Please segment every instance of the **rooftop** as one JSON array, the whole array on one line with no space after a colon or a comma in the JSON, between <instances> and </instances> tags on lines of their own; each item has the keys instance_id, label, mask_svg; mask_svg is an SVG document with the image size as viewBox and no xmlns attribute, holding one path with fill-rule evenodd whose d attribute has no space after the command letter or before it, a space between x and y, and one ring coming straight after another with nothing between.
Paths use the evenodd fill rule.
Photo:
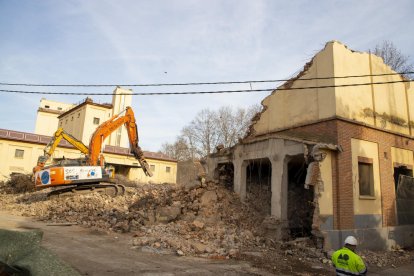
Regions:
<instances>
[{"instance_id":1,"label":"rooftop","mask_svg":"<svg viewBox=\"0 0 414 276\"><path fill-rule=\"evenodd\" d=\"M0 139L10 140L30 143L44 145L48 144L52 137L50 136L41 135L30 133L16 131L4 129L0 129ZM127 156L134 156L130 153L130 149L121 147L106 145L104 149L104 153L109 153ZM144 151L145 158L175 162L178 161L164 154L156 152ZM58 147L70 148L74 148L70 143L63 139L59 143Z\"/></svg>"}]
</instances>

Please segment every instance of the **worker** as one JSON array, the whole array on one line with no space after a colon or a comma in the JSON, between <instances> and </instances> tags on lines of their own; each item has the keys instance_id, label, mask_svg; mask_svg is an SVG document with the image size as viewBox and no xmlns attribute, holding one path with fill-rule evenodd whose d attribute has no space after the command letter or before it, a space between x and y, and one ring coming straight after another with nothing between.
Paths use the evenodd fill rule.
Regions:
<instances>
[{"instance_id":1,"label":"worker","mask_svg":"<svg viewBox=\"0 0 414 276\"><path fill-rule=\"evenodd\" d=\"M348 236L344 242L344 247L334 252L332 256L332 262L336 269L336 275L344 276L347 275L364 275L367 273L367 269L361 257L355 253L356 245L357 247L357 239L353 236Z\"/></svg>"}]
</instances>

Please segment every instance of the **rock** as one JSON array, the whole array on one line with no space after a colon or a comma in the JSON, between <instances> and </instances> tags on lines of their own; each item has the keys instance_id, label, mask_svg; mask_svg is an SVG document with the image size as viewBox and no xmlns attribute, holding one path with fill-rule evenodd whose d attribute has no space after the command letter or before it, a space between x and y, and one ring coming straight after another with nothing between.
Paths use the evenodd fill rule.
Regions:
<instances>
[{"instance_id":1,"label":"rock","mask_svg":"<svg viewBox=\"0 0 414 276\"><path fill-rule=\"evenodd\" d=\"M195 180L187 182L184 186L187 191L201 187L201 182L197 180Z\"/></svg>"},{"instance_id":2,"label":"rock","mask_svg":"<svg viewBox=\"0 0 414 276\"><path fill-rule=\"evenodd\" d=\"M206 252L206 248L207 246L201 243L197 242L191 242L191 246L198 254Z\"/></svg>"},{"instance_id":3,"label":"rock","mask_svg":"<svg viewBox=\"0 0 414 276\"><path fill-rule=\"evenodd\" d=\"M207 191L201 196L200 201L200 205L204 207L206 207L211 206L213 203L217 202L217 195L215 191Z\"/></svg>"},{"instance_id":4,"label":"rock","mask_svg":"<svg viewBox=\"0 0 414 276\"><path fill-rule=\"evenodd\" d=\"M293 251L291 250L285 250L285 255L293 255Z\"/></svg>"},{"instance_id":5,"label":"rock","mask_svg":"<svg viewBox=\"0 0 414 276\"><path fill-rule=\"evenodd\" d=\"M181 208L178 206L169 206L165 207L159 207L157 208L155 218L157 222L163 223L167 223L172 221L176 219L181 213Z\"/></svg>"},{"instance_id":6,"label":"rock","mask_svg":"<svg viewBox=\"0 0 414 276\"><path fill-rule=\"evenodd\" d=\"M242 239L249 240L253 240L254 238L254 236L251 231L247 230L243 230L245 231L242 231L240 235Z\"/></svg>"},{"instance_id":7,"label":"rock","mask_svg":"<svg viewBox=\"0 0 414 276\"><path fill-rule=\"evenodd\" d=\"M175 239L170 239L166 242L170 245L169 246L175 249L178 249L182 247L182 245L178 239L173 238Z\"/></svg>"},{"instance_id":8,"label":"rock","mask_svg":"<svg viewBox=\"0 0 414 276\"><path fill-rule=\"evenodd\" d=\"M184 252L181 250L177 250L176 252L178 256L184 256Z\"/></svg>"},{"instance_id":9,"label":"rock","mask_svg":"<svg viewBox=\"0 0 414 276\"><path fill-rule=\"evenodd\" d=\"M230 249L229 252L229 256L231 257L235 257L239 252L239 250L235 249Z\"/></svg>"},{"instance_id":10,"label":"rock","mask_svg":"<svg viewBox=\"0 0 414 276\"><path fill-rule=\"evenodd\" d=\"M328 259L331 259L333 254L334 254L335 251L333 250L328 250L330 251L326 252L326 255Z\"/></svg>"},{"instance_id":11,"label":"rock","mask_svg":"<svg viewBox=\"0 0 414 276\"><path fill-rule=\"evenodd\" d=\"M194 220L192 224L195 228L199 229L203 229L205 225L204 222L203 222L199 220Z\"/></svg>"},{"instance_id":12,"label":"rock","mask_svg":"<svg viewBox=\"0 0 414 276\"><path fill-rule=\"evenodd\" d=\"M226 252L227 252L225 248L218 248L217 250L216 248L216 253L219 255L223 256L227 255Z\"/></svg>"},{"instance_id":13,"label":"rock","mask_svg":"<svg viewBox=\"0 0 414 276\"><path fill-rule=\"evenodd\" d=\"M148 246L144 246L140 248L141 252L150 253L154 253L159 254L160 252L155 248L153 248Z\"/></svg>"}]
</instances>

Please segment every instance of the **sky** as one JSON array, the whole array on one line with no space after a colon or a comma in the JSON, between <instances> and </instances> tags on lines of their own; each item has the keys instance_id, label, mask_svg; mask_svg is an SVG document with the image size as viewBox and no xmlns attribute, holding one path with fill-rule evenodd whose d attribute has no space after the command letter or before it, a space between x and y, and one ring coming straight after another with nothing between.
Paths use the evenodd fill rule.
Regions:
<instances>
[{"instance_id":1,"label":"sky","mask_svg":"<svg viewBox=\"0 0 414 276\"><path fill-rule=\"evenodd\" d=\"M323 0L318 1L236 0L173 0L169 1L153 0L37 0L0 0L0 83L58 84L138 84L207 82L285 79L294 76L328 41L337 40L356 51L366 51L388 39L404 54L410 56L410 62L414 63L414 38L413 34L414 18L414 1L356 0L347 1ZM158 151L164 142L173 143L181 130L203 109L217 110L223 106L246 108L261 102L270 92L249 93L149 96L133 96L132 107L137 118L141 148L150 151ZM70 103L78 103L88 95L53 95L8 93L0 92L0 128L34 133L37 110L41 98ZM0 89L49 92L90 93L111 93L116 87L36 87L0 85ZM250 84L183 87L132 87L133 91L141 93L152 92L201 91L250 89ZM252 84L252 89L275 88L277 83ZM90 96L96 102L111 102L112 95L100 96Z\"/></svg>"}]
</instances>

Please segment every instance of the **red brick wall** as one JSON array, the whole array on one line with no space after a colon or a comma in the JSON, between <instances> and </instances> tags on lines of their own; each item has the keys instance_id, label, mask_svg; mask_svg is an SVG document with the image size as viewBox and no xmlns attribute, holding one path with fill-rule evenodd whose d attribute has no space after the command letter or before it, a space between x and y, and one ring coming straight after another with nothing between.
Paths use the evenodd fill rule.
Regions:
<instances>
[{"instance_id":1,"label":"red brick wall","mask_svg":"<svg viewBox=\"0 0 414 276\"><path fill-rule=\"evenodd\" d=\"M310 136L321 135L326 137L333 142L341 146L344 152L334 154L332 162L333 176L333 197L334 229L350 229L354 228L354 206L352 176L352 170L351 139L353 138L378 143L381 192L382 196L382 213L384 226L391 226L396 224L395 209L395 190L391 159L391 147L396 147L409 150L414 151L414 140L401 135L395 134L344 120L338 118L288 130L290 135L297 133L301 137L307 134Z\"/></svg>"}]
</instances>

